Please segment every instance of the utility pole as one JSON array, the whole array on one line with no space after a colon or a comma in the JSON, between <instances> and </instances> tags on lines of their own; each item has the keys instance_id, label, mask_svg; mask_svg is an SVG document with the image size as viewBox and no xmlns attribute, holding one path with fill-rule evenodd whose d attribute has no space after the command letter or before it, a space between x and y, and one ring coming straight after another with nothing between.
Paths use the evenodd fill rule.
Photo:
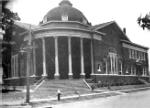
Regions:
<instances>
[{"instance_id":1,"label":"utility pole","mask_svg":"<svg viewBox=\"0 0 150 108\"><path fill-rule=\"evenodd\" d=\"M30 26L29 30L30 28L29 32L29 36L27 48L27 67L26 80L26 103L29 104L30 102L30 78L29 78L31 70L31 56L32 42L31 29L31 24Z\"/></svg>"}]
</instances>

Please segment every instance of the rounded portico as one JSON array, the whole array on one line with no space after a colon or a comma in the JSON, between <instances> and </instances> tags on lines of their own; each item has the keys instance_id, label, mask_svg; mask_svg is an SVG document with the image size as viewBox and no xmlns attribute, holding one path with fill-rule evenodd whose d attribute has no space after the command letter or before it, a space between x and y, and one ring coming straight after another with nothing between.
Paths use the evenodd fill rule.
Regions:
<instances>
[{"instance_id":1,"label":"rounded portico","mask_svg":"<svg viewBox=\"0 0 150 108\"><path fill-rule=\"evenodd\" d=\"M80 11L72 7L72 4L67 0L63 0L59 5L59 7L53 9L48 12L44 17L38 28L32 30L33 34L33 45L37 47L33 49L34 74L37 76L46 76L50 78L55 78L53 77L58 76L62 79L65 79L71 76L74 78L80 78L81 75L85 75L88 78L94 72L93 70L94 66L93 61L93 45L92 40L95 39L99 41L101 41L102 37L101 39L102 34L98 32L90 30L91 26L91 25ZM28 40L28 35L27 37L26 35L25 40Z\"/></svg>"}]
</instances>

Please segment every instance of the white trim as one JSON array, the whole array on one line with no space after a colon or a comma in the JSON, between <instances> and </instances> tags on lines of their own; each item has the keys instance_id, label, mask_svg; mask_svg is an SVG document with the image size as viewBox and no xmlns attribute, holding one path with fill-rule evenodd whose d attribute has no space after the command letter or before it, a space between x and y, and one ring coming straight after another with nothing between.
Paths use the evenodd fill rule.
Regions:
<instances>
[{"instance_id":1,"label":"white trim","mask_svg":"<svg viewBox=\"0 0 150 108\"><path fill-rule=\"evenodd\" d=\"M95 75L108 76L133 76L134 78L134 76L138 77L138 75L124 75L112 74L92 74ZM139 76L142 77L150 77L150 76Z\"/></svg>"},{"instance_id":2,"label":"white trim","mask_svg":"<svg viewBox=\"0 0 150 108\"><path fill-rule=\"evenodd\" d=\"M5 80L16 79L20 79L22 77L17 77L13 76L13 77L6 78Z\"/></svg>"},{"instance_id":3,"label":"white trim","mask_svg":"<svg viewBox=\"0 0 150 108\"><path fill-rule=\"evenodd\" d=\"M49 37L54 37L54 36L58 37L59 35L59 37L63 36L68 37L76 37L89 38L87 39L91 38L91 35L88 33L79 32L75 31L65 31L55 30L57 31L52 31L41 33L36 34L35 38ZM27 40L27 38L24 39Z\"/></svg>"},{"instance_id":4,"label":"white trim","mask_svg":"<svg viewBox=\"0 0 150 108\"><path fill-rule=\"evenodd\" d=\"M47 25L51 23L74 23L85 26L85 27L89 27L90 26L77 21L62 21L50 20L52 21L48 21L45 23L44 23L40 25L43 26Z\"/></svg>"},{"instance_id":5,"label":"white trim","mask_svg":"<svg viewBox=\"0 0 150 108\"><path fill-rule=\"evenodd\" d=\"M102 37L99 35L94 34L93 37L93 39L100 40L102 40Z\"/></svg>"},{"instance_id":6,"label":"white trim","mask_svg":"<svg viewBox=\"0 0 150 108\"><path fill-rule=\"evenodd\" d=\"M61 30L57 29L51 29L53 30L49 29L51 30L47 31L36 33L34 38L36 39L37 38L49 37L58 36L72 37L76 37L85 38L91 39L91 33L86 31L73 30L69 30L65 29L63 30L59 29ZM92 33L93 35L93 39L100 40L102 40L102 35L96 33ZM24 41L28 40L28 36L27 35L24 39Z\"/></svg>"},{"instance_id":7,"label":"white trim","mask_svg":"<svg viewBox=\"0 0 150 108\"><path fill-rule=\"evenodd\" d=\"M135 50L147 53L147 50L146 50L142 48L137 47L124 43L122 43L122 45L123 47Z\"/></svg>"}]
</instances>

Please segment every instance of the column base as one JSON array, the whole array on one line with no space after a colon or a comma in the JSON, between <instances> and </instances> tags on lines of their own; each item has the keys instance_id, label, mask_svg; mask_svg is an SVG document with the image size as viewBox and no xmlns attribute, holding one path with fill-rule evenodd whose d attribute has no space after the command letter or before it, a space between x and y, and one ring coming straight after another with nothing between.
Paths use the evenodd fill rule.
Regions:
<instances>
[{"instance_id":1,"label":"column base","mask_svg":"<svg viewBox=\"0 0 150 108\"><path fill-rule=\"evenodd\" d=\"M42 77L47 77L47 74L42 74Z\"/></svg>"},{"instance_id":2,"label":"column base","mask_svg":"<svg viewBox=\"0 0 150 108\"><path fill-rule=\"evenodd\" d=\"M69 79L73 79L73 75L68 75L68 77Z\"/></svg>"},{"instance_id":3,"label":"column base","mask_svg":"<svg viewBox=\"0 0 150 108\"><path fill-rule=\"evenodd\" d=\"M80 75L80 78L85 78L85 74L81 74L83 75Z\"/></svg>"},{"instance_id":4,"label":"column base","mask_svg":"<svg viewBox=\"0 0 150 108\"><path fill-rule=\"evenodd\" d=\"M29 77L36 77L36 75L34 74Z\"/></svg>"},{"instance_id":5,"label":"column base","mask_svg":"<svg viewBox=\"0 0 150 108\"><path fill-rule=\"evenodd\" d=\"M95 75L95 73L91 73L91 77L93 75Z\"/></svg>"},{"instance_id":6,"label":"column base","mask_svg":"<svg viewBox=\"0 0 150 108\"><path fill-rule=\"evenodd\" d=\"M54 75L54 79L59 79L59 75Z\"/></svg>"}]
</instances>

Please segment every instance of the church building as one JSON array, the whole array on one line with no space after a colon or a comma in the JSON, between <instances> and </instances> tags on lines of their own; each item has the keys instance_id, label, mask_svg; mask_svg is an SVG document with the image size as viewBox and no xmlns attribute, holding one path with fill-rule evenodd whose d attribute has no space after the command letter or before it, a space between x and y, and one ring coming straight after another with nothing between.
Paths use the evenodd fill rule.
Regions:
<instances>
[{"instance_id":1,"label":"church building","mask_svg":"<svg viewBox=\"0 0 150 108\"><path fill-rule=\"evenodd\" d=\"M100 24L93 26L87 19L81 11L73 7L70 1L66 0L62 0L59 4L59 6L54 8L48 12L38 26L28 25L23 23L17 22L14 25L20 29L16 29L13 34L16 45L12 46L13 50L11 58L11 72L5 73L5 81L11 80L11 79L15 80L22 79L26 77L27 68L28 64L26 63L30 63L30 78L45 77L52 79L58 78L61 79L65 79L72 78L76 79L84 77L85 78L95 78L102 81L102 82L107 79L115 83L120 83L127 82L127 84L134 84L139 77L144 79L148 81L150 73L149 74L148 53L148 48L134 43L127 37L126 33L126 29L121 29L115 21L111 21L106 23ZM25 50L28 45L29 41L31 41L32 48L31 49L31 57L30 62L27 61L30 59L27 59L28 51Z\"/></svg>"}]
</instances>

